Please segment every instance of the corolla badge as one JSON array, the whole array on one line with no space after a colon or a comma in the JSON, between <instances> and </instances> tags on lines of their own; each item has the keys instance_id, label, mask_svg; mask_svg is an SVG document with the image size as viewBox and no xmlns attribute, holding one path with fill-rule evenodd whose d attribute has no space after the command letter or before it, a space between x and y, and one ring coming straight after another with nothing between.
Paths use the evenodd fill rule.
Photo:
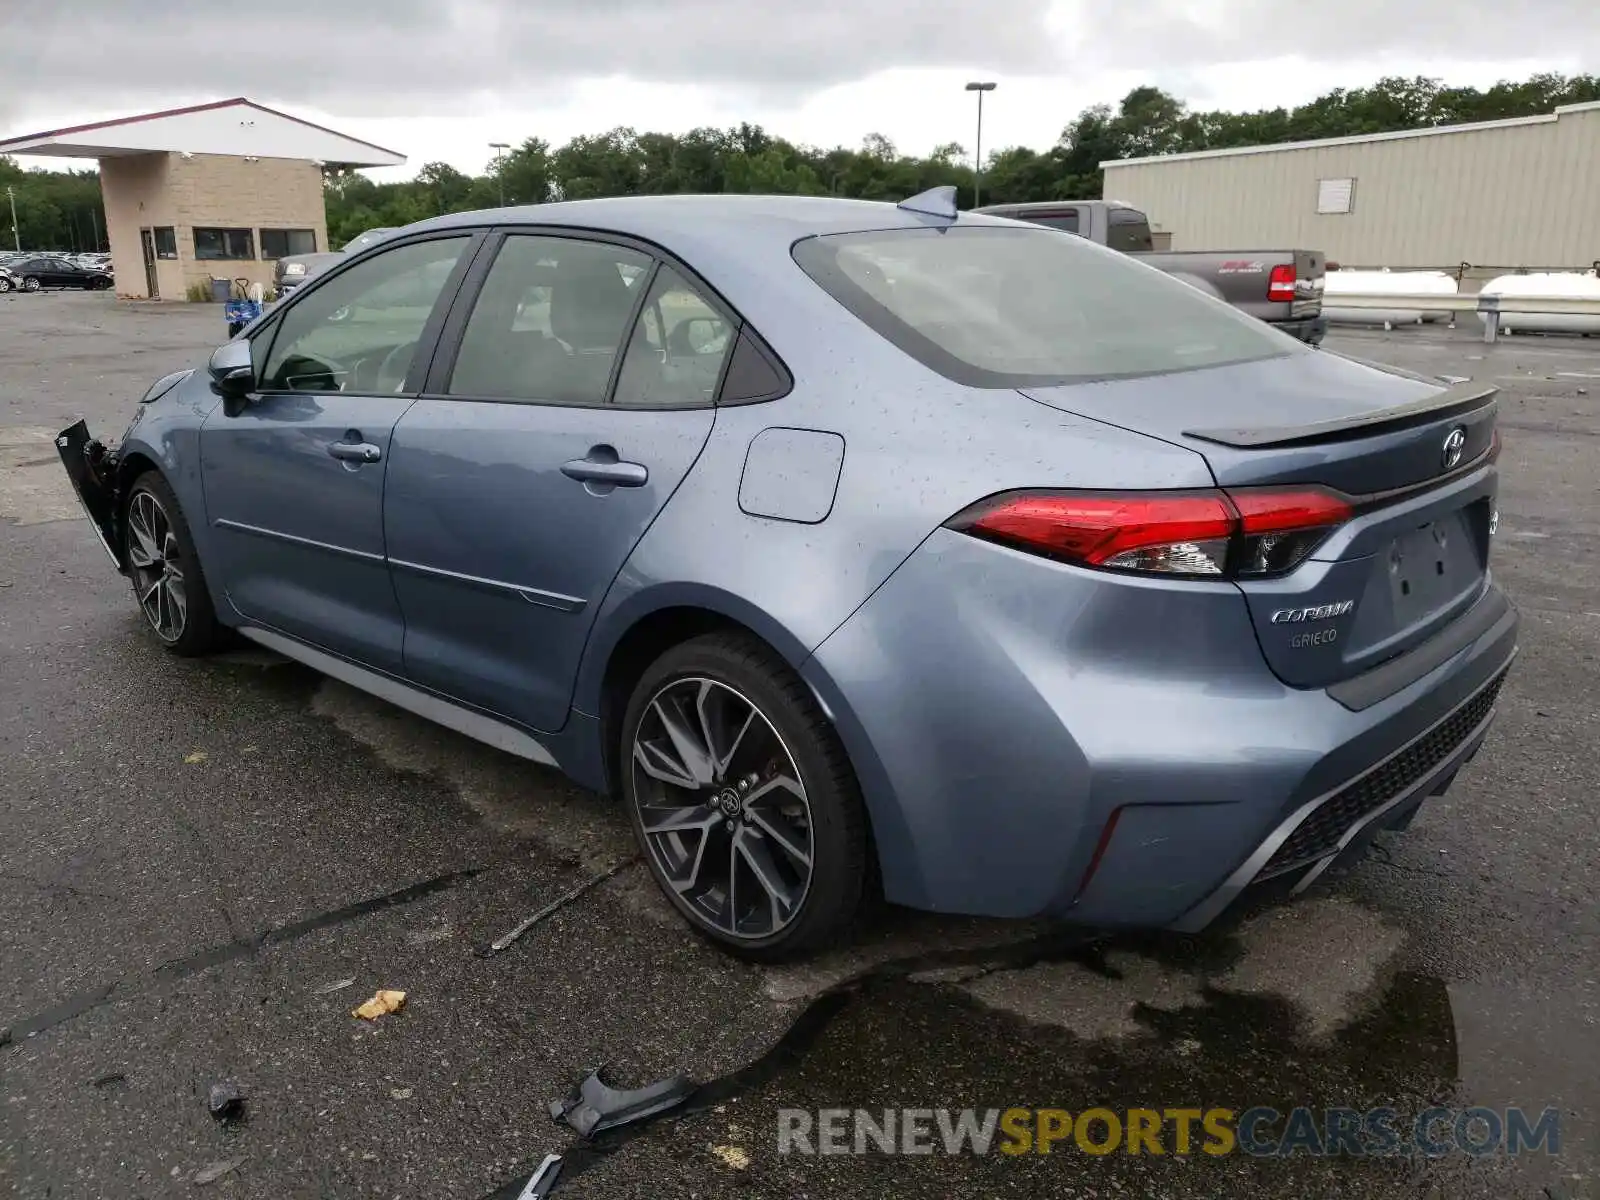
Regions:
<instances>
[{"instance_id":1,"label":"corolla badge","mask_svg":"<svg viewBox=\"0 0 1600 1200\"><path fill-rule=\"evenodd\" d=\"M1458 426L1449 431L1443 442L1442 449L1442 464L1445 471L1453 468L1459 463L1462 457L1466 442L1466 435L1464 429Z\"/></svg>"},{"instance_id":2,"label":"corolla badge","mask_svg":"<svg viewBox=\"0 0 1600 1200\"><path fill-rule=\"evenodd\" d=\"M1272 612L1270 619L1272 624L1299 623L1321 621L1344 615L1352 611L1355 603L1353 600L1344 600L1323 605L1279 610Z\"/></svg>"}]
</instances>

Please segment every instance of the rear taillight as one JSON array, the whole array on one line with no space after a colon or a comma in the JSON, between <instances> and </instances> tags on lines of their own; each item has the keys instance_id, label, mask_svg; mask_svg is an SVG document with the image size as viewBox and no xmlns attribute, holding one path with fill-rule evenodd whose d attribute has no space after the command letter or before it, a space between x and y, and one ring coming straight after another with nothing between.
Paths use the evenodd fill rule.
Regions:
<instances>
[{"instance_id":1,"label":"rear taillight","mask_svg":"<svg viewBox=\"0 0 1600 1200\"><path fill-rule=\"evenodd\" d=\"M1333 529L1350 518L1354 510L1349 500L1321 488L1288 490L1268 489L1237 489L1227 493L1239 513L1241 527L1232 564L1239 577L1259 577L1280 574L1293 568L1311 553Z\"/></svg>"},{"instance_id":2,"label":"rear taillight","mask_svg":"<svg viewBox=\"0 0 1600 1200\"><path fill-rule=\"evenodd\" d=\"M1232 491L1101 493L1027 491L1004 494L976 504L948 522L950 529L1077 565L1127 572L1194 578L1250 578L1282 574L1300 563L1337 526L1352 516L1352 506L1342 497L1320 488L1251 488Z\"/></svg>"},{"instance_id":3,"label":"rear taillight","mask_svg":"<svg viewBox=\"0 0 1600 1200\"><path fill-rule=\"evenodd\" d=\"M1269 277L1267 298L1269 302L1292 302L1296 299L1297 289L1297 276L1296 267L1292 264L1279 264L1272 268Z\"/></svg>"}]
</instances>

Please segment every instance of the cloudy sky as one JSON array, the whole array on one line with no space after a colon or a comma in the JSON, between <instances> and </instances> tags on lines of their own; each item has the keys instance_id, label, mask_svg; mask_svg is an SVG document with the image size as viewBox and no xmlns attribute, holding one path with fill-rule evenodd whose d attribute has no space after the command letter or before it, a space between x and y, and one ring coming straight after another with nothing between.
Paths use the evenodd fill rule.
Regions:
<instances>
[{"instance_id":1,"label":"cloudy sky","mask_svg":"<svg viewBox=\"0 0 1600 1200\"><path fill-rule=\"evenodd\" d=\"M985 105L984 145L1049 145L1078 110L1151 81L1202 107L1255 108L1300 102L1336 86L1360 86L1386 74L1425 74L1476 86L1544 71L1600 71L1600 0L1541 0L1476 5L1455 0L833 0L284 0L240 6L209 0L0 0L0 137L241 94L409 155L409 166L373 174L397 178L434 159L477 172L491 153L486 143L540 136L552 142L621 125L671 132L749 120L800 143L857 145L867 133L884 133L904 151L922 153L948 140L972 147L974 105L961 84L976 77L1000 83Z\"/></svg>"}]
</instances>

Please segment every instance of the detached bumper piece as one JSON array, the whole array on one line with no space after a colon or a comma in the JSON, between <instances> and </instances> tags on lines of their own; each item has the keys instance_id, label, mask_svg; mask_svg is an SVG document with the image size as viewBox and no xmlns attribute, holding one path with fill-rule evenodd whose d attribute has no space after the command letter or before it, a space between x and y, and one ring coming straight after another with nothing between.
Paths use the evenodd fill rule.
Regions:
<instances>
[{"instance_id":1,"label":"detached bumper piece","mask_svg":"<svg viewBox=\"0 0 1600 1200\"><path fill-rule=\"evenodd\" d=\"M116 547L120 544L115 517L115 481L117 456L98 441L90 438L85 421L80 420L57 435L56 446L69 480L103 547L119 571L125 571L126 565Z\"/></svg>"},{"instance_id":2,"label":"detached bumper piece","mask_svg":"<svg viewBox=\"0 0 1600 1200\"><path fill-rule=\"evenodd\" d=\"M1308 865L1341 850L1347 833L1397 798L1403 797L1447 760L1483 725L1493 708L1507 675L1504 671L1436 728L1366 775L1329 797L1303 818L1255 877L1258 882Z\"/></svg>"},{"instance_id":3,"label":"detached bumper piece","mask_svg":"<svg viewBox=\"0 0 1600 1200\"><path fill-rule=\"evenodd\" d=\"M682 1104L695 1091L695 1083L681 1075L675 1075L643 1088L628 1090L613 1089L600 1080L598 1071L591 1071L565 1099L551 1102L549 1108L552 1119L563 1120L583 1137L589 1138L611 1129L645 1120Z\"/></svg>"}]
</instances>

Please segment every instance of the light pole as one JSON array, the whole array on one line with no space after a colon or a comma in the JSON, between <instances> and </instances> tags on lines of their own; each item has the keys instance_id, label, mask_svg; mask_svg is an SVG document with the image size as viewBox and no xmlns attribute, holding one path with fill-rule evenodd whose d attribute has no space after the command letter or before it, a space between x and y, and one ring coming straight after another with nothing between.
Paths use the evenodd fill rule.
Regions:
<instances>
[{"instance_id":1,"label":"light pole","mask_svg":"<svg viewBox=\"0 0 1600 1200\"><path fill-rule=\"evenodd\" d=\"M497 165L502 163L505 151L509 149L509 143L488 143L489 147L497 152L492 162ZM499 200L501 208L505 206L505 197L503 177L497 169L497 177L499 185Z\"/></svg>"},{"instance_id":2,"label":"light pole","mask_svg":"<svg viewBox=\"0 0 1600 1200\"><path fill-rule=\"evenodd\" d=\"M19 252L21 251L20 236L17 219L14 190L12 186L8 185L6 191L10 204L11 219L15 248Z\"/></svg>"},{"instance_id":3,"label":"light pole","mask_svg":"<svg viewBox=\"0 0 1600 1200\"><path fill-rule=\"evenodd\" d=\"M964 90L977 93L977 119L976 144L974 158L974 207L979 206L982 172L982 159L981 155L983 107L983 97L985 92L992 92L998 85L991 81L966 83Z\"/></svg>"}]
</instances>

